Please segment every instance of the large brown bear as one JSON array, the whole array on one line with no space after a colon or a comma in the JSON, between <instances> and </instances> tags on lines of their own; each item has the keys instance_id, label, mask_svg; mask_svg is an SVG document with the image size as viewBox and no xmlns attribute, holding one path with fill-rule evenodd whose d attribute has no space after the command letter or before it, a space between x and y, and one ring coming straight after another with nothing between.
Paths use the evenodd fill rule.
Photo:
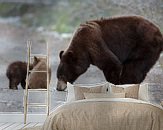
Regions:
<instances>
[{"instance_id":1,"label":"large brown bear","mask_svg":"<svg viewBox=\"0 0 163 130\"><path fill-rule=\"evenodd\" d=\"M26 78L27 68L27 63L25 62L20 61L16 61L12 63L8 66L6 73L7 78L8 76L9 82L9 88L12 89L18 89L18 87L17 87L19 84L20 82L23 89L25 89L26 81L25 83ZM33 67L33 65L30 65L30 69L34 68Z\"/></svg>"},{"instance_id":2,"label":"large brown bear","mask_svg":"<svg viewBox=\"0 0 163 130\"><path fill-rule=\"evenodd\" d=\"M29 88L32 89L42 89L47 88L47 73L45 72L31 72L29 76ZM32 70L39 71L47 71L47 63L45 58L40 58L34 57L34 63L37 63L33 68ZM49 68L49 81L50 83L51 75L51 68Z\"/></svg>"},{"instance_id":3,"label":"large brown bear","mask_svg":"<svg viewBox=\"0 0 163 130\"><path fill-rule=\"evenodd\" d=\"M114 84L138 84L142 82L146 76L147 73L155 63L159 57L160 54L163 49L163 37L161 33L158 28L154 24L147 20L141 17L135 16L128 16L124 17L119 17L115 18L90 21L80 25L73 36L73 37L67 50L60 52L60 63L58 67L57 74L58 81L57 90L65 90L67 82L73 83L78 77L86 71L88 67L92 64L96 66L103 71L106 80Z\"/></svg>"}]
</instances>

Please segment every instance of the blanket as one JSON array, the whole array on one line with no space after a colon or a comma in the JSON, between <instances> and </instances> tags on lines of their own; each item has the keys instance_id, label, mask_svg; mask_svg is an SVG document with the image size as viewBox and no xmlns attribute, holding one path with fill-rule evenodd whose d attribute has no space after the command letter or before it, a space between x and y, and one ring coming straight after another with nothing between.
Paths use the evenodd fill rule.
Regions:
<instances>
[{"instance_id":1,"label":"blanket","mask_svg":"<svg viewBox=\"0 0 163 130\"><path fill-rule=\"evenodd\" d=\"M88 99L76 101L69 103L64 104L55 109L46 120L43 126L40 130L163 130L163 110L161 106L156 106L152 104L138 100L134 99L126 98L118 98L114 99L110 98L104 98L100 99Z\"/></svg>"}]
</instances>

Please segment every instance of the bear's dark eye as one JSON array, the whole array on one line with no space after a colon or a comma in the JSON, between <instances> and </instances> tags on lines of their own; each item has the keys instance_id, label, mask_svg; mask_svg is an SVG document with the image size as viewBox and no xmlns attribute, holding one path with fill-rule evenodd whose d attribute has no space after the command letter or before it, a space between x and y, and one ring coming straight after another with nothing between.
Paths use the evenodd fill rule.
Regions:
<instances>
[{"instance_id":1,"label":"bear's dark eye","mask_svg":"<svg viewBox=\"0 0 163 130\"><path fill-rule=\"evenodd\" d=\"M66 81L66 79L64 75L60 75L59 78L60 79L61 79L65 81Z\"/></svg>"}]
</instances>

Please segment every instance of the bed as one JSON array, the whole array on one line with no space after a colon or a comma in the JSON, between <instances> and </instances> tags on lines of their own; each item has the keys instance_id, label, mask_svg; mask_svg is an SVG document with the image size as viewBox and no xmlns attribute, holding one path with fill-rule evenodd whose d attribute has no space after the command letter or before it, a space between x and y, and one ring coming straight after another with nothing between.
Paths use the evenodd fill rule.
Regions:
<instances>
[{"instance_id":1,"label":"bed","mask_svg":"<svg viewBox=\"0 0 163 130\"><path fill-rule=\"evenodd\" d=\"M104 91L104 88L107 88L105 84L103 89L99 89L99 86L96 86L96 88L91 88L92 90L84 88L80 89L80 93L77 94L78 98L83 98L82 96L86 94L86 99L82 99L78 100L72 99L76 96L72 94L68 98L69 101L55 109L46 120L42 128L36 130L163 130L163 107L160 105L152 104L152 103L136 99L138 92L135 86L123 89L117 87L111 90L115 91L114 92L118 91L119 92L125 91L128 97L123 98L123 93L117 93L120 98L115 95L113 99L109 94L102 94L97 92ZM97 95L94 97L89 95L87 91L96 92L92 95ZM104 97L107 95L109 95L109 98ZM77 87L75 85L75 90ZM68 90L70 92L73 90ZM78 91L73 91L73 93ZM102 96L102 98L99 97ZM80 94L83 93L85 94Z\"/></svg>"},{"instance_id":2,"label":"bed","mask_svg":"<svg viewBox=\"0 0 163 130\"><path fill-rule=\"evenodd\" d=\"M54 110L51 114L46 120L44 124L42 129L45 130L163 130L163 110L160 106L156 106L152 104L140 100L125 98L118 98L114 99L110 98L97 98L93 99L88 99L76 101L69 103L67 103L61 106Z\"/></svg>"}]
</instances>

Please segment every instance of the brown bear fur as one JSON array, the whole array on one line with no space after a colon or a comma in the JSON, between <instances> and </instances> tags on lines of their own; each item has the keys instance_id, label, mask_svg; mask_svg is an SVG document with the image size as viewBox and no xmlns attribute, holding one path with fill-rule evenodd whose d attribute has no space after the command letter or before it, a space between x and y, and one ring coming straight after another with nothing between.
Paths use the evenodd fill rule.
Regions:
<instances>
[{"instance_id":1,"label":"brown bear fur","mask_svg":"<svg viewBox=\"0 0 163 130\"><path fill-rule=\"evenodd\" d=\"M43 72L31 72L29 76L29 88L32 89L47 88L47 73ZM46 59L38 58L35 57L34 60L37 64L32 70L39 71L46 71L47 66ZM51 75L51 70L49 67L49 81L50 83Z\"/></svg>"},{"instance_id":2,"label":"brown bear fur","mask_svg":"<svg viewBox=\"0 0 163 130\"><path fill-rule=\"evenodd\" d=\"M25 89L26 81L25 83L26 78L27 68L27 64L26 62L16 61L12 63L8 66L6 73L7 78L8 76L9 82L9 88L12 89L18 89L18 87L17 87L20 82L23 89ZM34 68L33 67L33 65L30 65L30 69Z\"/></svg>"},{"instance_id":3,"label":"brown bear fur","mask_svg":"<svg viewBox=\"0 0 163 130\"><path fill-rule=\"evenodd\" d=\"M149 21L141 17L135 16L127 16L125 17L120 17L108 19L103 19L99 20L89 21L79 26L74 35L67 50L60 52L60 63L57 71L58 85L57 89L60 90L66 89L61 86L60 82L64 83L68 82L73 83L80 75L84 73L91 64L96 66L103 71L106 80L114 84L138 84L142 82L146 76L147 73L155 63L159 57L160 54L163 49L163 37L158 27Z\"/></svg>"}]
</instances>

